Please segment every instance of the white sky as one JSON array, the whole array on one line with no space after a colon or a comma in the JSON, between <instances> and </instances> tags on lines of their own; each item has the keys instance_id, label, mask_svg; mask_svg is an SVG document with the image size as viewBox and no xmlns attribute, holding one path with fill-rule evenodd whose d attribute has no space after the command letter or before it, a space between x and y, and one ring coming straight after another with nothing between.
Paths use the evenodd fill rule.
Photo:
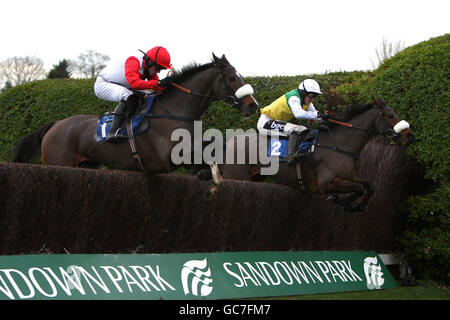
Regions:
<instances>
[{"instance_id":1,"label":"white sky","mask_svg":"<svg viewBox=\"0 0 450 320\"><path fill-rule=\"evenodd\" d=\"M372 68L371 60L376 61L375 49L380 48L383 38L393 43L401 40L406 47L450 32L450 0L379 0L375 1L357 0L185 0L88 0L69 1L65 0L15 0L0 2L0 37L1 41L0 60L16 56L35 56L43 59L48 70L62 59L73 59L88 50L93 50L114 58L134 53L138 49L147 50L156 45L162 45L170 51L173 65L179 68L193 61L201 63L210 62L213 52L218 56L224 54L242 75L293 75L334 71L368 70Z\"/></svg>"}]
</instances>

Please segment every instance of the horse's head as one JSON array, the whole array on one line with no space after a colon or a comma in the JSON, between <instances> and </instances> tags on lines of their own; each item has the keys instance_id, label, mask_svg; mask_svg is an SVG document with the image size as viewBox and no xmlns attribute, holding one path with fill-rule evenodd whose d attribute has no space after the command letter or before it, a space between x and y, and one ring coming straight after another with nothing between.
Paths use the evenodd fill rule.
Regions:
<instances>
[{"instance_id":1,"label":"horse's head","mask_svg":"<svg viewBox=\"0 0 450 320\"><path fill-rule=\"evenodd\" d=\"M401 120L391 107L385 105L385 103L380 99L375 100L375 104L380 110L380 116L377 120L376 127L377 133L391 140L398 142L403 146L406 146L410 144L414 141L414 136L409 127L409 123L404 120Z\"/></svg>"},{"instance_id":2,"label":"horse's head","mask_svg":"<svg viewBox=\"0 0 450 320\"><path fill-rule=\"evenodd\" d=\"M250 84L244 84L242 77L228 61L224 54L221 58L217 58L213 52L213 64L220 70L221 76L217 77L213 87L214 95L221 97L228 104L239 109L243 116L249 116L255 113L258 107L258 103L253 96L253 89Z\"/></svg>"}]
</instances>

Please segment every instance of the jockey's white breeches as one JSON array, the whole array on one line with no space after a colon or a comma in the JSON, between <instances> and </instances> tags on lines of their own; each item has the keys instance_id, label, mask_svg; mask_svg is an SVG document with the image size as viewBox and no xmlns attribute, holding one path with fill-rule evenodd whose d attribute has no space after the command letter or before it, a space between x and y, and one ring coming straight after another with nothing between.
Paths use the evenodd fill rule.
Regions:
<instances>
[{"instance_id":1,"label":"jockey's white breeches","mask_svg":"<svg viewBox=\"0 0 450 320\"><path fill-rule=\"evenodd\" d=\"M94 91L96 96L100 99L119 103L122 100L127 100L128 97L134 93L125 87L121 85L109 82L103 79L102 77L98 76L94 85Z\"/></svg>"},{"instance_id":2,"label":"jockey's white breeches","mask_svg":"<svg viewBox=\"0 0 450 320\"><path fill-rule=\"evenodd\" d=\"M265 114L261 114L261 115L257 123L257 128L260 133L264 135L270 135L289 136L293 131L302 132L307 129L305 126L293 124L285 121L274 120Z\"/></svg>"}]
</instances>

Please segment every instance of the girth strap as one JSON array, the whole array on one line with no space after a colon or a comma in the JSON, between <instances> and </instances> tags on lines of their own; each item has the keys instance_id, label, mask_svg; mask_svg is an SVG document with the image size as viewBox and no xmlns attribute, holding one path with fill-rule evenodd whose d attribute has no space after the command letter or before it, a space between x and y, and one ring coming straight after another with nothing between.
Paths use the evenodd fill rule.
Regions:
<instances>
[{"instance_id":1,"label":"girth strap","mask_svg":"<svg viewBox=\"0 0 450 320\"><path fill-rule=\"evenodd\" d=\"M143 165L138 151L137 150L134 136L132 128L132 119L130 119L127 125L127 127L128 139L131 150L131 155L132 153L133 158L138 165L142 170L143 172L147 172L146 171Z\"/></svg>"},{"instance_id":2,"label":"girth strap","mask_svg":"<svg viewBox=\"0 0 450 320\"><path fill-rule=\"evenodd\" d=\"M296 168L297 180L300 191L305 192L307 193L308 191L306 187L303 182L302 170L301 165L298 161L296 164Z\"/></svg>"}]
</instances>

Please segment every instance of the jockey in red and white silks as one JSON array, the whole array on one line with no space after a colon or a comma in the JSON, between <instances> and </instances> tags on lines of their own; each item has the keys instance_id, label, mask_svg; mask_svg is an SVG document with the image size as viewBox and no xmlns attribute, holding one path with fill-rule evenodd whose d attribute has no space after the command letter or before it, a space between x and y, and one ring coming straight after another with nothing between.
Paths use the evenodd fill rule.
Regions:
<instances>
[{"instance_id":1,"label":"jockey in red and white silks","mask_svg":"<svg viewBox=\"0 0 450 320\"><path fill-rule=\"evenodd\" d=\"M137 107L137 97L134 99L128 98L133 96L133 90L161 90L168 86L172 81L171 76L160 80L158 74L161 70L168 69L172 69L170 54L163 46L158 46L151 49L146 53L142 52L128 57L129 58L114 61L107 65L99 74L94 85L94 91L97 97L103 100L119 102L114 112L114 118L109 132L107 137L107 141L113 141L121 127L126 109L131 115Z\"/></svg>"},{"instance_id":2,"label":"jockey in red and white silks","mask_svg":"<svg viewBox=\"0 0 450 320\"><path fill-rule=\"evenodd\" d=\"M164 69L172 69L170 62L170 55L164 47L155 47L147 52L146 56L140 52L137 51L135 55L130 56L125 59L121 59L113 61L102 70L98 76L94 86L94 90L97 97L103 100L118 102L125 100L133 93L130 89L137 90L161 90L168 83L160 83L158 73Z\"/></svg>"}]
</instances>

